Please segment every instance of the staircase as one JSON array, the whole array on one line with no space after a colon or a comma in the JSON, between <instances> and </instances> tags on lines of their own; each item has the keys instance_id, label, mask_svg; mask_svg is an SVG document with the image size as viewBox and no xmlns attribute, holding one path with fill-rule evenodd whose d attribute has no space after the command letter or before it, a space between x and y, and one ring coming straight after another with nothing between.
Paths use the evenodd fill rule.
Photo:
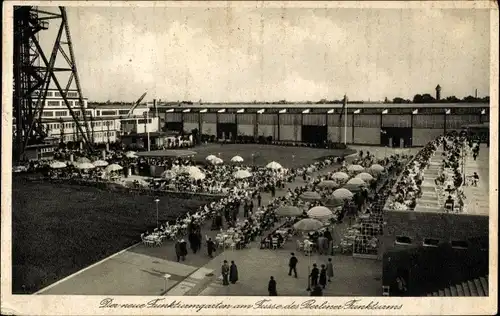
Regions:
<instances>
[{"instance_id":1,"label":"staircase","mask_svg":"<svg viewBox=\"0 0 500 316\"><path fill-rule=\"evenodd\" d=\"M474 296L478 297L481 296L488 296L488 276L484 276L486 277L481 277L471 280L463 282L459 284L453 285L444 289L440 290L427 294L427 296L447 297Z\"/></svg>"},{"instance_id":2,"label":"staircase","mask_svg":"<svg viewBox=\"0 0 500 316\"><path fill-rule=\"evenodd\" d=\"M422 191L422 196L417 201L417 206L415 210L424 212L425 211L436 212L440 211L442 207L439 199L439 195L438 190L434 181L438 177L440 166L441 168L442 162L441 153L435 153L431 159L428 166L424 172L424 180L421 187Z\"/></svg>"}]
</instances>

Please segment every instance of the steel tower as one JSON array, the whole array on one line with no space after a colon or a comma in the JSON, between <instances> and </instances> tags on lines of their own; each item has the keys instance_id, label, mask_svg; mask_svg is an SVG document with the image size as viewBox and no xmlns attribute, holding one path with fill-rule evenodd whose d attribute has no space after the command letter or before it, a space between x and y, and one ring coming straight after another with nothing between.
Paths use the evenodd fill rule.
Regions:
<instances>
[{"instance_id":1,"label":"steel tower","mask_svg":"<svg viewBox=\"0 0 500 316\"><path fill-rule=\"evenodd\" d=\"M42 129L41 118L44 107L48 89L56 88L62 98L64 105L69 111L77 128L77 133L88 149L92 149L93 136L89 127L88 113L86 113L72 45L71 37L65 7L57 7L57 12L47 12L32 6L15 6L14 11L14 49L13 53L14 59L13 66L14 72L13 117L14 126L13 137L13 155L16 160L22 158L26 145L41 143L48 134ZM49 20L55 21L58 26L58 31L55 41L50 50L44 51L40 44L39 37L40 32L48 29ZM67 97L68 91L77 92L77 101L79 105L79 113L75 113ZM56 66L56 59L63 66ZM61 78L62 73L66 74L67 78ZM62 55L63 59L57 58Z\"/></svg>"}]
</instances>

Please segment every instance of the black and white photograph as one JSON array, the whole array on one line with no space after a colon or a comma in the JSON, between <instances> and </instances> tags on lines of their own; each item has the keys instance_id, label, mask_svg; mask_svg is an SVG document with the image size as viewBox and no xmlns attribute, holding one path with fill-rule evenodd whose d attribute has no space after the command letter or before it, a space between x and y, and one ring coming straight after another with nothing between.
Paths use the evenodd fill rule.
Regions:
<instances>
[{"instance_id":1,"label":"black and white photograph","mask_svg":"<svg viewBox=\"0 0 500 316\"><path fill-rule=\"evenodd\" d=\"M428 5L422 2L256 2L98 2L5 2L4 6L2 144L2 314L31 315L131 313L135 315L170 313L236 314L240 308L249 313L334 313L423 314L441 314L460 302L465 307L453 314L472 313L472 307L459 299L474 297L485 314L496 312L497 298L498 8L496 2L445 2ZM82 307L50 300L80 297ZM430 306L443 301L446 306L431 311Z\"/></svg>"}]
</instances>

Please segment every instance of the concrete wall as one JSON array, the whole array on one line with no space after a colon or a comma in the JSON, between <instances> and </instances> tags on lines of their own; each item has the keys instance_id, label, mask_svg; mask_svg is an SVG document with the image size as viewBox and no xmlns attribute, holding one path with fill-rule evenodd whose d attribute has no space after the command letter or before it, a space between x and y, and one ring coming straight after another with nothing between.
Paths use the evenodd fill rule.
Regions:
<instances>
[{"instance_id":1,"label":"concrete wall","mask_svg":"<svg viewBox=\"0 0 500 316\"><path fill-rule=\"evenodd\" d=\"M356 127L354 127L354 138L353 143L358 144L380 145L381 144L380 133L380 128L357 127Z\"/></svg>"},{"instance_id":2,"label":"concrete wall","mask_svg":"<svg viewBox=\"0 0 500 316\"><path fill-rule=\"evenodd\" d=\"M267 136L277 137L277 133L275 136L274 133L274 125L259 125L258 128L258 135L256 136L260 136L269 137Z\"/></svg>"},{"instance_id":3,"label":"concrete wall","mask_svg":"<svg viewBox=\"0 0 500 316\"><path fill-rule=\"evenodd\" d=\"M425 129L421 128L413 128L412 133L412 145L415 146L424 146L429 142L444 134L444 129L435 129L429 128Z\"/></svg>"},{"instance_id":4,"label":"concrete wall","mask_svg":"<svg viewBox=\"0 0 500 316\"><path fill-rule=\"evenodd\" d=\"M433 238L438 239L442 242L459 241L468 241L469 239L488 235L489 231L489 217L485 216L454 214L425 212L405 211L386 211L384 218L387 223L384 230L384 234L381 238L381 245L379 257L385 252L392 249L414 247L421 246L425 238ZM412 244L408 246L404 245L395 245L395 241L397 236L404 236L412 239Z\"/></svg>"},{"instance_id":5,"label":"concrete wall","mask_svg":"<svg viewBox=\"0 0 500 316\"><path fill-rule=\"evenodd\" d=\"M184 122L183 127L184 132L191 133L192 130L195 129L199 129L199 125L198 123L188 122Z\"/></svg>"},{"instance_id":6,"label":"concrete wall","mask_svg":"<svg viewBox=\"0 0 500 316\"><path fill-rule=\"evenodd\" d=\"M279 126L280 132L280 140L285 141L295 141L300 142L301 140L301 127L300 125L296 126L292 125L281 125Z\"/></svg>"},{"instance_id":7,"label":"concrete wall","mask_svg":"<svg viewBox=\"0 0 500 316\"><path fill-rule=\"evenodd\" d=\"M217 131L217 128L216 123L203 123L201 128L201 132L202 134L211 135L216 135Z\"/></svg>"},{"instance_id":8,"label":"concrete wall","mask_svg":"<svg viewBox=\"0 0 500 316\"><path fill-rule=\"evenodd\" d=\"M237 131L238 129L238 135L247 136L254 136L254 125L244 124L238 124Z\"/></svg>"},{"instance_id":9,"label":"concrete wall","mask_svg":"<svg viewBox=\"0 0 500 316\"><path fill-rule=\"evenodd\" d=\"M339 132L341 135L341 141L343 144L344 140L344 127L342 127L328 126L328 140L330 140L333 142L338 142L338 138ZM352 135L353 127L348 125L347 130L347 144L352 143L353 139L352 140Z\"/></svg>"}]
</instances>

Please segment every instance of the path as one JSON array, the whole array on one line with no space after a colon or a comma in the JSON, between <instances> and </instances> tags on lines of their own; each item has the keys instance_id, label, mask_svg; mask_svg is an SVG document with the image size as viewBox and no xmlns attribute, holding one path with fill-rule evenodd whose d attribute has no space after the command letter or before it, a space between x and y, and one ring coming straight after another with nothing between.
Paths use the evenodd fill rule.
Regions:
<instances>
[{"instance_id":1,"label":"path","mask_svg":"<svg viewBox=\"0 0 500 316\"><path fill-rule=\"evenodd\" d=\"M473 159L472 154L468 154L465 160L465 172L466 176L471 176L475 172L479 175L479 179L477 187L471 185L467 186L464 186L464 193L466 197L465 213L475 215L489 215L489 150L484 143L481 147L479 155L476 160Z\"/></svg>"}]
</instances>

